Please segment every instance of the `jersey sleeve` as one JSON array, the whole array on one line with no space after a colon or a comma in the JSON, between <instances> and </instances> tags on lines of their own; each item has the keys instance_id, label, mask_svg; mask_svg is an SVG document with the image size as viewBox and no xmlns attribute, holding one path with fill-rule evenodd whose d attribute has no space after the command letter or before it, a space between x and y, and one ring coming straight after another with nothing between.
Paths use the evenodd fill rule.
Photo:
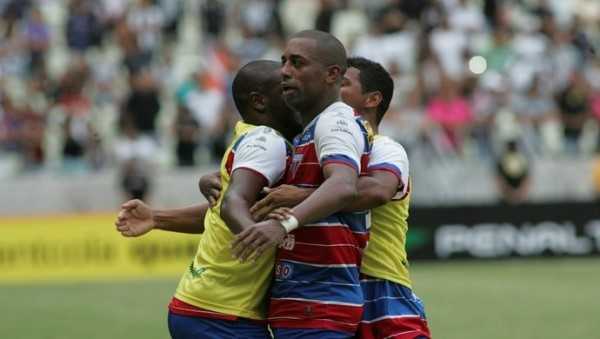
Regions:
<instances>
[{"instance_id":1,"label":"jersey sleeve","mask_svg":"<svg viewBox=\"0 0 600 339\"><path fill-rule=\"evenodd\" d=\"M409 170L409 161L406 153L403 147L398 143L387 137L377 137L374 142L372 148L367 171L369 172L378 171L386 171L395 175L399 181L400 193L404 194L408 190Z\"/></svg>"},{"instance_id":2,"label":"jersey sleeve","mask_svg":"<svg viewBox=\"0 0 600 339\"><path fill-rule=\"evenodd\" d=\"M232 174L236 169L243 168L248 169L257 173L265 178L270 187L279 181L285 172L287 151L286 147L285 140L273 130L267 127L259 127L247 134L240 142L235 152L232 168Z\"/></svg>"},{"instance_id":3,"label":"jersey sleeve","mask_svg":"<svg viewBox=\"0 0 600 339\"><path fill-rule=\"evenodd\" d=\"M318 159L322 166L331 163L339 163L347 165L355 169L359 174L361 169L360 160L362 154L365 147L365 143L363 135L357 122L353 116L351 109L350 112L331 112L320 117L316 124L314 141Z\"/></svg>"}]
</instances>

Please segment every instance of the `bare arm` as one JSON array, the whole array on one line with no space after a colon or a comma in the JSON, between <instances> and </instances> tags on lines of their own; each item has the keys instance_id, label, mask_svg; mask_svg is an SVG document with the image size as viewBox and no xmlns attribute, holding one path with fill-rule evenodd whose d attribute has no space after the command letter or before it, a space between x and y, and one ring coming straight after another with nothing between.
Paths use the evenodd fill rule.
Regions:
<instances>
[{"instance_id":1,"label":"bare arm","mask_svg":"<svg viewBox=\"0 0 600 339\"><path fill-rule=\"evenodd\" d=\"M346 212L353 212L366 210L378 207L390 201L398 191L399 183L399 178L387 171L375 171L366 176L359 177L357 186L358 196L354 201L342 210ZM282 185L268 190L268 195L256 203L250 210L255 220L263 220L272 212L278 208L283 207L292 208L298 205L310 196L317 189L309 188L302 188L290 185Z\"/></svg>"},{"instance_id":2,"label":"bare arm","mask_svg":"<svg viewBox=\"0 0 600 339\"><path fill-rule=\"evenodd\" d=\"M256 201L263 187L268 185L267 180L263 176L245 168L239 168L232 173L229 186L223 198L221 209L221 216L233 234L237 234L241 232L250 225L254 224L254 220L250 212L250 208Z\"/></svg>"},{"instance_id":3,"label":"bare arm","mask_svg":"<svg viewBox=\"0 0 600 339\"><path fill-rule=\"evenodd\" d=\"M197 234L204 232L204 219L209 206L209 205L205 203L182 208L174 209L152 210L153 216L154 228L166 231L181 233Z\"/></svg>"},{"instance_id":4,"label":"bare arm","mask_svg":"<svg viewBox=\"0 0 600 339\"><path fill-rule=\"evenodd\" d=\"M357 187L357 181L358 177L355 169L348 166L334 163L326 165L323 170L325 181L305 200L297 206L293 208L293 213L298 220L299 224L302 225L327 217L345 208L355 200L358 196Z\"/></svg>"},{"instance_id":5,"label":"bare arm","mask_svg":"<svg viewBox=\"0 0 600 339\"><path fill-rule=\"evenodd\" d=\"M122 205L115 224L116 228L123 236L130 237L137 237L147 233L153 229L159 229L172 232L197 234L204 232L204 218L209 207L208 204L200 204L178 209L169 209L157 210L153 209L142 201L137 199L128 201Z\"/></svg>"},{"instance_id":6,"label":"bare arm","mask_svg":"<svg viewBox=\"0 0 600 339\"><path fill-rule=\"evenodd\" d=\"M346 165L333 163L326 165L323 169L325 180L307 199L294 208L292 212L301 226L302 225L324 218L341 210L355 199L357 195L356 187L357 175L356 170ZM279 244L286 235L286 231L279 220L271 219L250 226L238 235L232 244L232 253L241 260L258 257L268 248Z\"/></svg>"}]
</instances>

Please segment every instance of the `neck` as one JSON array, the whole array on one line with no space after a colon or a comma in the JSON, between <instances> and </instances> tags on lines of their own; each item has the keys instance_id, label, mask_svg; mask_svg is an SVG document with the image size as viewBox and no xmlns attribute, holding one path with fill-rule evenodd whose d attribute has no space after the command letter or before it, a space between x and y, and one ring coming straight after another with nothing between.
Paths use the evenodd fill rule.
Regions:
<instances>
[{"instance_id":1,"label":"neck","mask_svg":"<svg viewBox=\"0 0 600 339\"><path fill-rule=\"evenodd\" d=\"M315 104L308 108L300 111L302 112L302 127L306 127L313 119L325 110L329 106L335 102L339 100L339 91L337 92L333 92L323 96L320 101L316 102Z\"/></svg>"},{"instance_id":2,"label":"neck","mask_svg":"<svg viewBox=\"0 0 600 339\"><path fill-rule=\"evenodd\" d=\"M377 109L368 108L362 110L358 112L364 120L366 120L370 125L374 133L377 134L379 133L379 127L377 121Z\"/></svg>"}]
</instances>

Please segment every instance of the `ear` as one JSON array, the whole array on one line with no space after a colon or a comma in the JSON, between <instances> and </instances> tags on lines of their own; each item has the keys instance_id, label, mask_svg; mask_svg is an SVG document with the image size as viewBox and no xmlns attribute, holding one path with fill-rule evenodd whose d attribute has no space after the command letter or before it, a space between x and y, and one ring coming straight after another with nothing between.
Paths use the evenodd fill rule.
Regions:
<instances>
[{"instance_id":1,"label":"ear","mask_svg":"<svg viewBox=\"0 0 600 339\"><path fill-rule=\"evenodd\" d=\"M337 65L332 65L327 67L327 74L326 79L325 79L327 83L335 83L342 80L344 75L341 67Z\"/></svg>"},{"instance_id":2,"label":"ear","mask_svg":"<svg viewBox=\"0 0 600 339\"><path fill-rule=\"evenodd\" d=\"M377 91L373 92L371 92L367 94L365 105L365 107L370 108L376 108L382 102L383 98L381 92Z\"/></svg>"},{"instance_id":3,"label":"ear","mask_svg":"<svg viewBox=\"0 0 600 339\"><path fill-rule=\"evenodd\" d=\"M266 102L266 97L258 92L251 92L249 96L249 102L250 104L253 109L259 112L264 112L267 103Z\"/></svg>"}]
</instances>

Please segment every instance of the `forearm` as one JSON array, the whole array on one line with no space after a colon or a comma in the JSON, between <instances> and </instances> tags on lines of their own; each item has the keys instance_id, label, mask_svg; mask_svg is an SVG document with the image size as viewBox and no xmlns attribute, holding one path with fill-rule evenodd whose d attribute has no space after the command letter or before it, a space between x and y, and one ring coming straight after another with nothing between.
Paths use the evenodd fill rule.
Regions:
<instances>
[{"instance_id":1,"label":"forearm","mask_svg":"<svg viewBox=\"0 0 600 339\"><path fill-rule=\"evenodd\" d=\"M222 203L221 210L221 217L232 233L237 234L243 231L247 227L255 223L249 211L250 207L250 203L240 196L230 194L225 197Z\"/></svg>"},{"instance_id":2,"label":"forearm","mask_svg":"<svg viewBox=\"0 0 600 339\"><path fill-rule=\"evenodd\" d=\"M355 180L350 181L343 178L329 178L305 200L293 209L293 214L298 220L300 225L304 225L327 217L343 209L355 200L357 194Z\"/></svg>"},{"instance_id":3,"label":"forearm","mask_svg":"<svg viewBox=\"0 0 600 339\"><path fill-rule=\"evenodd\" d=\"M175 209L153 210L153 218L155 227L153 228L168 231L182 233L198 234L204 232L204 218L209 207L208 204L204 203L183 208Z\"/></svg>"},{"instance_id":4,"label":"forearm","mask_svg":"<svg viewBox=\"0 0 600 339\"><path fill-rule=\"evenodd\" d=\"M359 178L357 186L358 196L342 210L346 212L354 212L367 210L378 207L386 203L390 200L385 194L386 188L382 187L379 181L368 176L364 176Z\"/></svg>"}]
</instances>

